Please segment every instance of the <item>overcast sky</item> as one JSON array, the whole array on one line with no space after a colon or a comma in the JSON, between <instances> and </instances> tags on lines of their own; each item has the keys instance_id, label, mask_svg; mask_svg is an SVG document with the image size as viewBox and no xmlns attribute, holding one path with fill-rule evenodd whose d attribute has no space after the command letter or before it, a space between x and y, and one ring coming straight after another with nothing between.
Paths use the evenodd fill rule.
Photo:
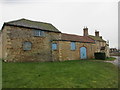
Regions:
<instances>
[{"instance_id":1,"label":"overcast sky","mask_svg":"<svg viewBox=\"0 0 120 90\"><path fill-rule=\"evenodd\" d=\"M6 22L19 19L24 18L36 21L46 22L51 23L62 32L65 33L75 34L79 35L83 35L83 27L86 26L87 26L89 30L89 34L95 35L94 34L96 29L97 30L98 30L103 38L103 39L108 40L109 40L110 44L110 47L115 48L113 47L117 48L118 46L118 0L16 0L2 0L0 3L0 15L2 15L2 17L0 17L0 29L5 21Z\"/></svg>"}]
</instances>

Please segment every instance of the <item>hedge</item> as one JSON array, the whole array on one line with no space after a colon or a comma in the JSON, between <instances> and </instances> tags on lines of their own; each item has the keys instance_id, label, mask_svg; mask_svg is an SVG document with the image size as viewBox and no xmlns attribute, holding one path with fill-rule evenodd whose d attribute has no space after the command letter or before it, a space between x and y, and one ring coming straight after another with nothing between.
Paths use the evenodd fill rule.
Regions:
<instances>
[{"instance_id":1,"label":"hedge","mask_svg":"<svg viewBox=\"0 0 120 90\"><path fill-rule=\"evenodd\" d=\"M95 54L94 52L95 59L105 60L106 58L106 54L103 52L96 52Z\"/></svg>"}]
</instances>

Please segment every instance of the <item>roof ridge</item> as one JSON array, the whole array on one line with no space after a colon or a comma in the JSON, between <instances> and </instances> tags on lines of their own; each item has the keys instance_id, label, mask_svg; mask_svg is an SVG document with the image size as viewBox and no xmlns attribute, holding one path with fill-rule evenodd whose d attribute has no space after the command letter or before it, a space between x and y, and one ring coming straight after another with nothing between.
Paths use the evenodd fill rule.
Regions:
<instances>
[{"instance_id":1,"label":"roof ridge","mask_svg":"<svg viewBox=\"0 0 120 90\"><path fill-rule=\"evenodd\" d=\"M60 32L57 28L50 23L43 22L39 21L35 21L23 18L20 19L19 19L12 21L6 22L5 24L17 26L25 27L30 28L32 28L35 29L33 28L40 29L48 31L56 32Z\"/></svg>"},{"instance_id":2,"label":"roof ridge","mask_svg":"<svg viewBox=\"0 0 120 90\"><path fill-rule=\"evenodd\" d=\"M50 23L44 22L32 20L27 19L23 18L22 17L21 21L22 19L27 21L40 23L50 24L53 25Z\"/></svg>"},{"instance_id":3,"label":"roof ridge","mask_svg":"<svg viewBox=\"0 0 120 90\"><path fill-rule=\"evenodd\" d=\"M6 23L13 23L14 22L23 20L32 22L41 23L49 24L53 25L50 23L44 22L32 20L24 18L20 18L22 19L18 19L13 21L5 22Z\"/></svg>"}]
</instances>

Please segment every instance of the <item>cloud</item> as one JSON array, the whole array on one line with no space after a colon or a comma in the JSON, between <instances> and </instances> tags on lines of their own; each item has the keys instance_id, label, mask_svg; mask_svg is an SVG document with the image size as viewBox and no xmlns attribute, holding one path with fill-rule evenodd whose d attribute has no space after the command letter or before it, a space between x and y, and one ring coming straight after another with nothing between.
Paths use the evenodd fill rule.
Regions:
<instances>
[{"instance_id":1,"label":"cloud","mask_svg":"<svg viewBox=\"0 0 120 90\"><path fill-rule=\"evenodd\" d=\"M17 3L32 3L45 2L118 2L120 0L2 0L2 3L12 3L10 4Z\"/></svg>"},{"instance_id":2,"label":"cloud","mask_svg":"<svg viewBox=\"0 0 120 90\"><path fill-rule=\"evenodd\" d=\"M2 27L4 21L5 22L15 20L22 18L30 19L31 20L47 22L51 23L61 31L67 33L82 35L83 33L83 26L88 26L89 30L89 34L94 34L95 29L99 30L101 35L103 36L103 39L111 41L110 42L110 47L118 47L118 45L117 38L118 40L117 31L118 27L117 23L118 17L117 8L118 10L117 3L103 3L105 2L99 3L93 2L91 3L87 2L83 3L79 2L81 3L74 2L73 4L72 2L66 3L59 3L57 2L58 0L55 2L50 2L51 0L48 2L44 2L49 0L39 0L39 2L41 3L36 3L38 0L16 0L4 0L5 4L2 5L2 14L1 13L2 17L2 20L0 16L1 23L0 21L0 27ZM31 3L32 2L33 2L35 3ZM66 1L68 0L64 0ZM76 1L78 0L74 0Z\"/></svg>"}]
</instances>

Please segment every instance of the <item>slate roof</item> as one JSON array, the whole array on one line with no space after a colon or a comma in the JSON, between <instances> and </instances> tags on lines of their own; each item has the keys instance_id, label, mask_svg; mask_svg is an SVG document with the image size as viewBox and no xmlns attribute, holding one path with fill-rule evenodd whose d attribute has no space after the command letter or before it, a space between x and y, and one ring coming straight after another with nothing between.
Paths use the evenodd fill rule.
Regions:
<instances>
[{"instance_id":1,"label":"slate roof","mask_svg":"<svg viewBox=\"0 0 120 90\"><path fill-rule=\"evenodd\" d=\"M82 36L70 34L62 33L61 38L61 40L65 41L63 40L68 41L72 41L83 42L90 43L94 43L94 40L90 38L87 36Z\"/></svg>"},{"instance_id":2,"label":"slate roof","mask_svg":"<svg viewBox=\"0 0 120 90\"><path fill-rule=\"evenodd\" d=\"M53 24L43 22L33 21L25 19L21 19L17 20L4 23L6 24L16 26L27 27L28 28L39 29L49 31L56 32L60 32L57 28L52 25Z\"/></svg>"},{"instance_id":3,"label":"slate roof","mask_svg":"<svg viewBox=\"0 0 120 90\"><path fill-rule=\"evenodd\" d=\"M91 35L87 36L93 39L93 40L106 42L106 41L99 37Z\"/></svg>"}]
</instances>

